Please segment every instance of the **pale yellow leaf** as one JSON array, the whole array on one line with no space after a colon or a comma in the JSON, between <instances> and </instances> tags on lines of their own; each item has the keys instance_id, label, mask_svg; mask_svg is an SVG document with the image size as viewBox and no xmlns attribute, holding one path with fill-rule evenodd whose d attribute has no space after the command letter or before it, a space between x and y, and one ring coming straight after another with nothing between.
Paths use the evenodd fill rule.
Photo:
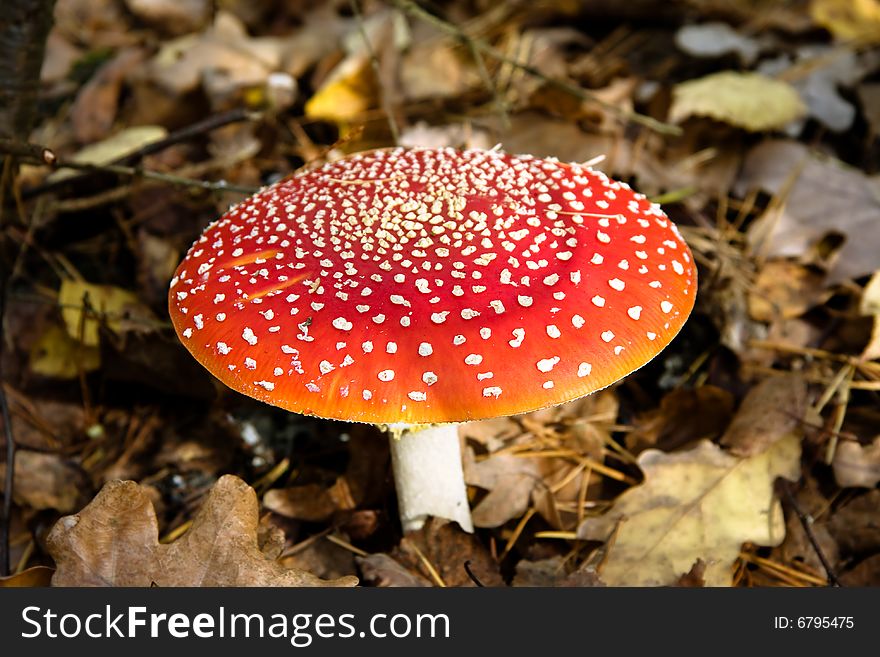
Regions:
<instances>
[{"instance_id":1,"label":"pale yellow leaf","mask_svg":"<svg viewBox=\"0 0 880 657\"><path fill-rule=\"evenodd\" d=\"M796 90L787 83L755 73L742 73L731 71L725 71L676 85L669 117L672 122L680 122L692 116L708 117L741 128L755 132L781 128L804 115L806 108Z\"/></svg>"},{"instance_id":2,"label":"pale yellow leaf","mask_svg":"<svg viewBox=\"0 0 880 657\"><path fill-rule=\"evenodd\" d=\"M87 373L100 368L100 352L98 347L83 344L72 337L60 326L51 325L37 340L31 349L29 363L30 368L34 373L44 376L61 379L74 379L81 373Z\"/></svg>"},{"instance_id":3,"label":"pale yellow leaf","mask_svg":"<svg viewBox=\"0 0 880 657\"><path fill-rule=\"evenodd\" d=\"M144 308L134 293L117 287L92 284L78 281L63 280L59 292L59 303L68 334L86 345L95 346L99 344L98 334L99 318L103 320L109 328L118 332L121 327L121 322L126 315L133 312L140 315L150 315L149 311ZM84 300L87 296L90 312L84 316Z\"/></svg>"},{"instance_id":4,"label":"pale yellow leaf","mask_svg":"<svg viewBox=\"0 0 880 657\"><path fill-rule=\"evenodd\" d=\"M167 131L164 127L152 125L143 125L125 129L99 142L87 145L70 158L73 162L82 164L105 165L131 154L152 143L164 139L167 135ZM62 180L76 174L75 170L62 168L52 173L47 180L54 181Z\"/></svg>"},{"instance_id":5,"label":"pale yellow leaf","mask_svg":"<svg viewBox=\"0 0 880 657\"><path fill-rule=\"evenodd\" d=\"M784 523L780 506L773 496L773 482L778 476L796 480L800 472L800 438L789 434L761 453L748 458L735 458L708 441L702 441L693 449L675 454L648 449L638 459L645 476L645 483L624 492L606 515L585 520L578 529L578 538L608 541L608 553L600 571L601 579L610 586L660 586L673 584L700 559L707 563L704 578L707 586L729 586L732 582L732 567L745 541L768 546L778 545L784 537Z\"/></svg>"},{"instance_id":6,"label":"pale yellow leaf","mask_svg":"<svg viewBox=\"0 0 880 657\"><path fill-rule=\"evenodd\" d=\"M873 316L873 325L872 334L868 344L862 353L862 357L867 360L880 359L880 271L876 271L873 275L865 287L860 304L860 312L864 315Z\"/></svg>"}]
</instances>

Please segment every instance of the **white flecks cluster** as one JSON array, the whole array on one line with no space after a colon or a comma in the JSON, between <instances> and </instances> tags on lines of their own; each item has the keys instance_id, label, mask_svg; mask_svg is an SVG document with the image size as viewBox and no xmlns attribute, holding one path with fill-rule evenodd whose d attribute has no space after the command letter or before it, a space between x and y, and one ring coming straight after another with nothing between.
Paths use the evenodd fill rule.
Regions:
<instances>
[{"instance_id":1,"label":"white flecks cluster","mask_svg":"<svg viewBox=\"0 0 880 657\"><path fill-rule=\"evenodd\" d=\"M673 336L694 303L694 264L675 227L655 204L589 167L490 151L396 150L355 155L277 184L238 205L207 229L182 263L171 285L175 323L186 342L222 361L213 371L252 372L244 384L291 397L305 394L314 413L339 401L408 410L429 406L448 407L444 394L490 405L527 397L523 410L588 392L641 365Z\"/></svg>"}]
</instances>

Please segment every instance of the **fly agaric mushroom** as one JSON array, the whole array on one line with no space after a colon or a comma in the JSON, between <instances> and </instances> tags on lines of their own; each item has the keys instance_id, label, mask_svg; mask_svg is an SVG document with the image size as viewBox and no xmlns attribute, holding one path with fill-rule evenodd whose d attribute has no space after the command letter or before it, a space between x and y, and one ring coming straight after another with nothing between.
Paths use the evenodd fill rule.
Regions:
<instances>
[{"instance_id":1,"label":"fly agaric mushroom","mask_svg":"<svg viewBox=\"0 0 880 657\"><path fill-rule=\"evenodd\" d=\"M181 263L170 285L170 315L182 342L205 367L231 388L260 400L302 414L383 425L392 430L392 458L403 530L418 529L429 514L450 519L472 532L456 423L522 413L569 401L605 387L647 363L672 340L695 304L696 272L687 244L659 207L621 183L582 165L481 150L393 149L356 154L276 183L236 206L206 229Z\"/></svg>"}]
</instances>

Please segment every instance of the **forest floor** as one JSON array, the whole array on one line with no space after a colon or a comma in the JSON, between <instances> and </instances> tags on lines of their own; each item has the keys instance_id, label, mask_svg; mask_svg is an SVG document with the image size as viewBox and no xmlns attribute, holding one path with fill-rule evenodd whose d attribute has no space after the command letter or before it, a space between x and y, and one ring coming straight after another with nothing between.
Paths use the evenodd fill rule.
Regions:
<instances>
[{"instance_id":1,"label":"forest floor","mask_svg":"<svg viewBox=\"0 0 880 657\"><path fill-rule=\"evenodd\" d=\"M43 67L38 120L28 142L52 149L55 167L31 158L3 173L2 267L9 271L3 316L3 387L17 449L9 540L11 574L0 586L59 584L302 584L315 582L385 586L617 586L622 585L843 586L880 584L880 55L880 2L750 0L455 2L368 1L58 0ZM347 153L394 145L489 148L594 165L659 202L681 229L699 265L699 294L692 316L672 344L645 367L604 391L540 412L460 426L476 532L438 521L403 536L398 520L387 442L377 428L294 415L232 392L214 380L181 345L167 317L168 284L178 263L206 225L259 187ZM214 553L210 582L198 566Z\"/></svg>"}]
</instances>

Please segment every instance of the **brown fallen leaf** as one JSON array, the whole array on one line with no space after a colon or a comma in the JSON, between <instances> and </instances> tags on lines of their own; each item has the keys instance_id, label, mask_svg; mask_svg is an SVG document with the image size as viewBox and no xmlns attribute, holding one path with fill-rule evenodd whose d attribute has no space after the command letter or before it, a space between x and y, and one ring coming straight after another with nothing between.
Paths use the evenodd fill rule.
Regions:
<instances>
[{"instance_id":1,"label":"brown fallen leaf","mask_svg":"<svg viewBox=\"0 0 880 657\"><path fill-rule=\"evenodd\" d=\"M774 499L773 483L778 476L796 480L800 475L800 440L791 434L779 440L762 453L746 459L731 456L709 441L702 441L695 448L682 452L667 454L658 450L647 450L637 460L645 475L645 483L628 490L616 500L609 512L599 517L586 519L577 530L580 539L608 541L606 555L598 575L610 586L652 586L673 584L701 558L706 564L705 578L706 586L731 586L732 567L745 541L760 545L778 545L784 537L784 520L779 502Z\"/></svg>"},{"instance_id":2,"label":"brown fallen leaf","mask_svg":"<svg viewBox=\"0 0 880 657\"><path fill-rule=\"evenodd\" d=\"M795 373L782 376L771 377L759 383L750 390L720 441L732 453L739 456L751 456L762 452L775 442L795 431L804 418L807 404L807 387L804 379Z\"/></svg>"},{"instance_id":3,"label":"brown fallen leaf","mask_svg":"<svg viewBox=\"0 0 880 657\"><path fill-rule=\"evenodd\" d=\"M566 559L558 556L532 561L523 559L517 563L515 575L511 586L518 587L590 587L605 586L594 570L581 569L570 572L566 569Z\"/></svg>"},{"instance_id":4,"label":"brown fallen leaf","mask_svg":"<svg viewBox=\"0 0 880 657\"><path fill-rule=\"evenodd\" d=\"M356 557L356 561L362 573L364 580L378 587L431 587L432 583L418 573L409 570L395 560L390 555L383 553L376 553L363 557Z\"/></svg>"},{"instance_id":5,"label":"brown fallen leaf","mask_svg":"<svg viewBox=\"0 0 880 657\"><path fill-rule=\"evenodd\" d=\"M344 476L337 479L335 483L330 487L320 484L309 484L282 489L271 489L264 495L263 504L268 509L286 517L312 522L318 522L327 520L336 512L340 510L350 510L354 508L355 504L351 491Z\"/></svg>"},{"instance_id":6,"label":"brown fallen leaf","mask_svg":"<svg viewBox=\"0 0 880 657\"><path fill-rule=\"evenodd\" d=\"M75 136L78 142L84 144L100 141L109 135L117 115L123 83L126 75L142 64L147 55L144 50L131 48L123 50L99 68L88 82L80 90L71 108L71 120Z\"/></svg>"},{"instance_id":7,"label":"brown fallen leaf","mask_svg":"<svg viewBox=\"0 0 880 657\"><path fill-rule=\"evenodd\" d=\"M15 462L14 499L17 504L38 510L55 509L63 513L69 513L82 507L86 500L84 492L90 489L88 479L84 472L72 462L59 455L19 450ZM4 462L0 467L0 486L5 484L6 466Z\"/></svg>"},{"instance_id":8,"label":"brown fallen leaf","mask_svg":"<svg viewBox=\"0 0 880 657\"><path fill-rule=\"evenodd\" d=\"M828 524L829 531L840 547L840 552L848 556L869 554L880 551L880 490L873 489L852 499L829 517Z\"/></svg>"},{"instance_id":9,"label":"brown fallen leaf","mask_svg":"<svg viewBox=\"0 0 880 657\"><path fill-rule=\"evenodd\" d=\"M469 448L466 453L465 470L465 480L470 485L490 491L472 510L473 523L478 527L498 527L513 518L521 516L528 507L532 491L541 481L539 467L535 459L524 458L508 455L491 455L483 461L475 462L473 454L473 450Z\"/></svg>"},{"instance_id":10,"label":"brown fallen leaf","mask_svg":"<svg viewBox=\"0 0 880 657\"><path fill-rule=\"evenodd\" d=\"M498 565L480 539L473 534L466 533L455 524L431 518L420 531L409 533L392 552L391 556L406 568L419 573L426 578L430 577L428 563L448 587L474 586L463 565L469 561L471 571L484 586L499 586L503 584Z\"/></svg>"},{"instance_id":11,"label":"brown fallen leaf","mask_svg":"<svg viewBox=\"0 0 880 657\"><path fill-rule=\"evenodd\" d=\"M44 587L50 586L52 576L54 569L44 566L34 566L13 575L6 577L0 577L0 588L21 588Z\"/></svg>"},{"instance_id":12,"label":"brown fallen leaf","mask_svg":"<svg viewBox=\"0 0 880 657\"><path fill-rule=\"evenodd\" d=\"M650 447L668 451L681 448L697 440L714 438L721 434L730 421L733 412L734 400L730 392L712 385L705 385L695 389L676 388L664 396L658 409L640 415L634 424L634 430L627 435L625 440L627 448L630 452L636 454Z\"/></svg>"},{"instance_id":13,"label":"brown fallen leaf","mask_svg":"<svg viewBox=\"0 0 880 657\"><path fill-rule=\"evenodd\" d=\"M832 464L834 475L838 485L844 488L855 487L874 488L880 481L880 436L876 436L871 445L863 446L853 441L844 441L838 444Z\"/></svg>"},{"instance_id":14,"label":"brown fallen leaf","mask_svg":"<svg viewBox=\"0 0 880 657\"><path fill-rule=\"evenodd\" d=\"M769 322L780 319L790 319L800 316L812 307L825 302L832 294L823 287L824 276L821 272L794 261L783 259L775 259L763 264L753 285L749 290L748 300L749 314L756 321Z\"/></svg>"},{"instance_id":15,"label":"brown fallen leaf","mask_svg":"<svg viewBox=\"0 0 880 657\"><path fill-rule=\"evenodd\" d=\"M52 579L53 586L330 586L355 586L358 580L352 576L329 581L322 580L307 572L285 567L261 553L258 543L258 505L255 491L238 477L227 475L220 478L208 495L195 517L191 528L180 538L170 544L160 545L158 541L158 523L150 498L145 488L132 481L114 481L106 484L91 503L78 514L61 518L46 538L47 549L56 562L57 569Z\"/></svg>"},{"instance_id":16,"label":"brown fallen leaf","mask_svg":"<svg viewBox=\"0 0 880 657\"><path fill-rule=\"evenodd\" d=\"M827 278L829 284L871 273L880 268L880 232L875 229L880 206L876 181L857 170L852 169L837 161L811 152L808 147L798 142L782 140L768 140L754 147L747 156L736 186L737 193L742 195L752 190L761 189L773 194L781 194L785 203L780 213L768 213L749 230L749 241L767 256L800 256L809 251L810 247L828 233L841 233L846 239Z\"/></svg>"}]
</instances>

